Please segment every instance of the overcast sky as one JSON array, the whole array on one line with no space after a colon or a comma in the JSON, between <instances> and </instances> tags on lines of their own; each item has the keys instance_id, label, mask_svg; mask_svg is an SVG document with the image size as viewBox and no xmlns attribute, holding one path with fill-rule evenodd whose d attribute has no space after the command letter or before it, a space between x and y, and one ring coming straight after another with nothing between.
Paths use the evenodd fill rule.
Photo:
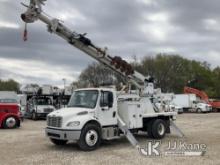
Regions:
<instances>
[{"instance_id":1,"label":"overcast sky","mask_svg":"<svg viewBox=\"0 0 220 165\"><path fill-rule=\"evenodd\" d=\"M195 59L201 61L206 61L211 64L212 68L218 66L220 62L220 0L70 0L47 0L46 5L43 9L46 13L63 21L68 26L75 31L81 33L88 32L87 36L95 43L101 47L107 46L111 55L118 55L130 61L134 54L140 59L144 56L151 56L157 53L173 53L178 54L189 59ZM25 9L18 0L0 0L0 78L5 79L12 78L24 84L31 83L62 85L62 78L66 78L68 83L76 80L81 71L95 60L77 50L55 35L47 32L46 27L41 21L28 25L28 41L24 43L22 39L24 24L20 19L20 15ZM28 3L28 0L22 1Z\"/></svg>"}]
</instances>

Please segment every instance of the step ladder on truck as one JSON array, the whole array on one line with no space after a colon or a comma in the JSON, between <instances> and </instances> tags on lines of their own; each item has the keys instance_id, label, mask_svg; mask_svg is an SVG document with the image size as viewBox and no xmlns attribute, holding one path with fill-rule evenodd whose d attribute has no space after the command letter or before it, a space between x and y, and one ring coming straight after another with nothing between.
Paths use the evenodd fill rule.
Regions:
<instances>
[{"instance_id":1,"label":"step ladder on truck","mask_svg":"<svg viewBox=\"0 0 220 165\"><path fill-rule=\"evenodd\" d=\"M51 113L47 116L47 126L45 130L46 134L55 145L63 145L70 141L76 141L82 150L90 151L96 149L100 144L101 140L109 140L126 136L129 142L136 147L140 147L137 141L133 135L133 133L138 133L138 131L146 131L150 137L157 139L163 138L166 133L170 133L170 128L173 124L178 132L183 135L173 122L176 118L177 113L173 111L163 111L155 107L154 86L151 77L146 77L134 70L131 65L124 60L117 56L113 57L108 54L106 50L97 46L88 38L84 35L71 30L57 19L50 19L42 10L42 6L46 0L31 0L29 5L22 4L27 7L27 11L20 16L25 23L32 23L39 20L46 24L49 32L57 35L64 39L71 45L85 53L124 77L137 88L141 92L138 94L119 94L115 89L109 88L89 88L75 90L69 102L68 107L62 109Z\"/></svg>"}]
</instances>

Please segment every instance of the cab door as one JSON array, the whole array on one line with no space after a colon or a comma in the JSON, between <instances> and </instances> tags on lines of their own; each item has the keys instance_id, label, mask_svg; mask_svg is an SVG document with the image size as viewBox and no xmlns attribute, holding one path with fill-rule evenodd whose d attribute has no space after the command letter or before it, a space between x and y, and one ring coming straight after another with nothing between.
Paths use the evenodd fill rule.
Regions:
<instances>
[{"instance_id":1,"label":"cab door","mask_svg":"<svg viewBox=\"0 0 220 165\"><path fill-rule=\"evenodd\" d=\"M102 126L106 126L115 125L117 124L117 119L116 115L117 111L117 102L116 97L114 93L110 91L101 91L101 93L99 101L99 106L97 115L98 119L100 122Z\"/></svg>"}]
</instances>

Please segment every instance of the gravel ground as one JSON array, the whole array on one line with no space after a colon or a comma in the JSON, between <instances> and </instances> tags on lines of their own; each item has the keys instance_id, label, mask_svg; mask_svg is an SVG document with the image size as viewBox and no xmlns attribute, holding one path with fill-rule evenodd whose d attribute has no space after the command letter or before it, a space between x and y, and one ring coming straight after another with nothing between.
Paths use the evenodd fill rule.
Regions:
<instances>
[{"instance_id":1,"label":"gravel ground","mask_svg":"<svg viewBox=\"0 0 220 165\"><path fill-rule=\"evenodd\" d=\"M165 165L178 164L192 164L197 165L220 164L219 154L220 156L220 113L211 113L207 114L183 114L178 116L177 124L185 134L186 138L178 138L175 134L167 135L162 141L162 146L159 148L163 151L168 144L168 141L182 140L187 142L187 144L194 143L203 143L207 145L206 155L202 157L173 157L169 156L151 157L147 157L142 155L128 143L125 138L108 142L104 142L98 150L90 152L83 152L78 149L76 144L72 143L60 147L54 145L45 137L44 130L46 124L45 121L35 121L25 120L22 124L22 128L11 130L0 130L0 165L9 165L14 164L18 165L43 164L51 164L56 165L63 164L67 165L78 164L141 164L161 164ZM140 142L141 146L145 146L150 139L145 134L137 136L137 140Z\"/></svg>"}]
</instances>

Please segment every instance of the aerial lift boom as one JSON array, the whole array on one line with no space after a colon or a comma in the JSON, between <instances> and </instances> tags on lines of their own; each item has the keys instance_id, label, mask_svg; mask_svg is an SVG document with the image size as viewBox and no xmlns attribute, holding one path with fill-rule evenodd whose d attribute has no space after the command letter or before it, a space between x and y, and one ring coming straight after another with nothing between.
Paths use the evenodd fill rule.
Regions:
<instances>
[{"instance_id":1,"label":"aerial lift boom","mask_svg":"<svg viewBox=\"0 0 220 165\"><path fill-rule=\"evenodd\" d=\"M54 33L61 37L65 40L71 45L79 49L106 66L107 66L114 71L118 73L127 79L133 84L141 91L143 95L147 95L150 93L144 93L146 86L147 88L148 83L152 81L150 76L146 77L134 70L132 66L124 60L117 56L113 57L108 54L106 49L104 49L100 48L93 43L90 39L85 36L87 34L80 34L76 32L71 30L60 22L58 19L51 19L46 15L44 14L42 10L42 6L46 0L31 0L29 5L26 5L22 3L26 8L27 6L27 11L21 15L22 20L26 23L32 23L38 20L40 20L46 24L47 24L48 30L49 32ZM26 29L24 33L27 33ZM25 39L26 41L26 36ZM145 85L140 85L143 84Z\"/></svg>"}]
</instances>

